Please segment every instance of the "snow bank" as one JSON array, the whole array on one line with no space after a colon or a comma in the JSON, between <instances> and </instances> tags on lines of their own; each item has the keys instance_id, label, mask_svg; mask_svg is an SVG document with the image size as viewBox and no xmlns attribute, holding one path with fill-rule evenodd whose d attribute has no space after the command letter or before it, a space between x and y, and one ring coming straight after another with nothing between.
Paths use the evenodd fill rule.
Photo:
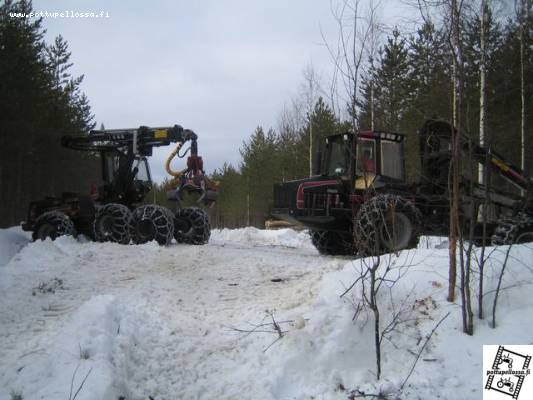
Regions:
<instances>
[{"instance_id":1,"label":"snow bank","mask_svg":"<svg viewBox=\"0 0 533 400\"><path fill-rule=\"evenodd\" d=\"M6 229L0 229L0 267L4 266L10 261L13 256L19 252L21 248L25 246L30 240L29 234L25 232L19 227L13 227Z\"/></svg>"},{"instance_id":2,"label":"snow bank","mask_svg":"<svg viewBox=\"0 0 533 400\"><path fill-rule=\"evenodd\" d=\"M463 334L459 304L447 302L447 250L422 250L400 253L399 257L391 259L393 266L408 266L400 269L401 279L390 288L384 287L381 294L381 329L390 323L393 310L405 305L404 323L400 324L390 338L382 342L382 379L378 382L375 377L376 365L374 347L374 320L370 310L362 311L353 319L361 294L361 286L357 285L344 299L338 296L357 279L361 265L370 260L358 260L347 263L341 271L328 273L323 277L320 292L314 304L305 314L307 322L304 328L292 330L271 353L272 370L271 389L274 398L306 399L311 397L346 399L348 390L358 390L366 393L397 394L424 340L440 318L450 311L450 316L445 320L431 340L400 398L432 398L455 399L458 393L471 393L474 399L482 396L482 344L531 344L530 328L533 324L533 300L530 295L533 278L533 271L525 261L533 258L533 248L527 245L513 246L502 286L508 288L500 293L496 330L488 327L497 280L506 248L497 249L486 266L484 303L487 320L475 319L475 333L473 337ZM477 302L476 282L474 281L473 305Z\"/></svg>"},{"instance_id":3,"label":"snow bank","mask_svg":"<svg viewBox=\"0 0 533 400\"><path fill-rule=\"evenodd\" d=\"M287 228L276 230L263 230L252 227L237 229L231 229L213 230L211 234L211 242L220 244L227 242L259 246L280 246L294 248L314 249L309 235L307 231L297 231Z\"/></svg>"},{"instance_id":4,"label":"snow bank","mask_svg":"<svg viewBox=\"0 0 533 400\"><path fill-rule=\"evenodd\" d=\"M136 358L137 345L144 340L143 325L154 322L139 310L140 304L124 304L112 295L101 295L93 297L80 306L67 320L62 327L53 333L47 332L33 342L27 352L10 369L16 370L18 374L6 374L0 394L1 399L7 398L11 391L22 394L25 400L69 398L69 393L74 394L86 380L76 398L82 400L116 399L120 397L131 398L128 381L132 374L131 367L143 362Z\"/></svg>"},{"instance_id":5,"label":"snow bank","mask_svg":"<svg viewBox=\"0 0 533 400\"><path fill-rule=\"evenodd\" d=\"M210 242L215 244L222 245L226 243L231 243L258 246L279 246L291 248L310 249L315 249L313 245L308 230L298 231L288 228L273 230L268 230L258 229L254 227L248 227L237 229L217 229L212 231L211 235ZM421 236L418 245L418 249L445 249L448 245L448 241L446 237L430 236Z\"/></svg>"}]
</instances>

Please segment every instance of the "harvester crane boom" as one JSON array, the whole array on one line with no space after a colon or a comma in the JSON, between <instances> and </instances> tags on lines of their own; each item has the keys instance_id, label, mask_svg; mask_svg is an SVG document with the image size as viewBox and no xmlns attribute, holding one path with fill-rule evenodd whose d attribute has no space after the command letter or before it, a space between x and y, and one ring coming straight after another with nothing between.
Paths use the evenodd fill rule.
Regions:
<instances>
[{"instance_id":1,"label":"harvester crane boom","mask_svg":"<svg viewBox=\"0 0 533 400\"><path fill-rule=\"evenodd\" d=\"M531 180L527 178L523 170L515 166L511 163L505 160L505 158L493 150L489 147L484 147L474 143L472 151L477 162L484 166L486 166L490 168L520 190L527 191L529 185L531 185ZM466 140L472 140L464 135Z\"/></svg>"},{"instance_id":2,"label":"harvester crane boom","mask_svg":"<svg viewBox=\"0 0 533 400\"><path fill-rule=\"evenodd\" d=\"M91 130L88 135L78 136L64 136L62 139L63 146L74 150L107 152L110 151L124 151L125 153L136 154L143 156L150 156L152 153L152 148L169 145L171 143L191 141L196 142L198 136L191 130L185 129L177 124L172 127L149 128L144 126L134 129Z\"/></svg>"},{"instance_id":3,"label":"harvester crane boom","mask_svg":"<svg viewBox=\"0 0 533 400\"><path fill-rule=\"evenodd\" d=\"M62 137L62 146L76 150L98 152L102 154L102 170L103 180L110 183L109 188L110 193L118 193L113 198L121 196L132 189L136 172L134 168L135 160L151 156L153 148L177 143L176 149L170 154L165 166L168 173L175 178L171 182L175 189L169 195L170 200L181 200L183 191L196 192L201 195L200 201L212 205L216 197L216 190L206 176L203 170L203 160L198 154L197 134L191 130L185 129L178 124L171 127L161 127L151 128L144 126L138 128L124 129L92 130L86 135ZM179 171L172 171L170 164L171 160L177 155L181 158L186 154L179 156L179 150L186 142L190 142L190 154L187 160L187 167ZM107 155L118 156L118 166L115 172L106 161ZM145 188L144 192L150 189L151 184Z\"/></svg>"},{"instance_id":4,"label":"harvester crane boom","mask_svg":"<svg viewBox=\"0 0 533 400\"><path fill-rule=\"evenodd\" d=\"M448 177L446 172L451 158L451 139L453 127L447 121L433 120L427 120L419 132L421 149L422 167L425 176L431 179L435 178L435 174L444 171L445 173L439 177L446 181L441 183L447 184ZM530 188L533 182L526 176L525 172L508 161L500 154L490 147L477 144L472 138L461 131L460 138L463 155L467 157L471 157L479 164L488 168L496 174L502 177L524 193Z\"/></svg>"}]
</instances>

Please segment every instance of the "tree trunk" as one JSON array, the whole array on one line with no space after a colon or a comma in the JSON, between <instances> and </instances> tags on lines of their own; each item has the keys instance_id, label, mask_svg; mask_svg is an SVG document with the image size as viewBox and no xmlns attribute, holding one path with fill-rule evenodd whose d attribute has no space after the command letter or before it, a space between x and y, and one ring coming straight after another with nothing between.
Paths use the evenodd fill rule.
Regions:
<instances>
[{"instance_id":1,"label":"tree trunk","mask_svg":"<svg viewBox=\"0 0 533 400\"><path fill-rule=\"evenodd\" d=\"M481 2L480 31L481 29L480 36L480 105L479 128L479 142L480 146L485 146L485 125L486 103L486 37L485 33L488 14L486 0L482 0ZM478 182L483 185L484 182L484 167L480 162L478 170Z\"/></svg>"},{"instance_id":2,"label":"tree trunk","mask_svg":"<svg viewBox=\"0 0 533 400\"><path fill-rule=\"evenodd\" d=\"M378 381L381 376L381 351L380 328L380 319L379 308L377 303L376 282L376 272L379 262L373 266L370 272L370 280L371 278L370 287L370 297L371 305L370 305L374 315L374 329L375 343L376 365L376 374Z\"/></svg>"},{"instance_id":3,"label":"tree trunk","mask_svg":"<svg viewBox=\"0 0 533 400\"><path fill-rule=\"evenodd\" d=\"M313 129L312 114L310 114L309 125L309 177L313 176Z\"/></svg>"},{"instance_id":4,"label":"tree trunk","mask_svg":"<svg viewBox=\"0 0 533 400\"><path fill-rule=\"evenodd\" d=\"M520 121L521 129L521 167L523 171L526 171L526 113L525 76L525 43L526 39L525 35L526 23L528 23L527 19L529 11L529 0L520 0L520 18L519 16L520 26L519 36L520 44L520 64L521 108L521 123Z\"/></svg>"},{"instance_id":5,"label":"tree trunk","mask_svg":"<svg viewBox=\"0 0 533 400\"><path fill-rule=\"evenodd\" d=\"M374 120L374 83L373 78L370 83L370 111L371 127L371 131L374 131L375 127Z\"/></svg>"},{"instance_id":6,"label":"tree trunk","mask_svg":"<svg viewBox=\"0 0 533 400\"><path fill-rule=\"evenodd\" d=\"M460 151L459 133L461 129L461 122L462 90L463 81L462 76L462 57L460 37L460 29L459 25L460 11L456 0L451 0L451 47L453 59L452 62L452 78L453 84L452 105L453 125L451 134L452 138L451 180L450 213L449 254L449 278L448 301L452 302L455 298L455 292L457 269L457 260L456 255L457 249L457 240L459 233L459 174L460 170L459 157Z\"/></svg>"},{"instance_id":7,"label":"tree trunk","mask_svg":"<svg viewBox=\"0 0 533 400\"><path fill-rule=\"evenodd\" d=\"M488 12L487 0L481 0L480 28L480 105L479 128L479 142L480 146L485 146L486 142L485 133L486 97L486 35ZM478 314L479 319L483 319L483 291L485 244L487 232L486 222L488 201L488 176L485 176L486 166L480 162L478 165L478 180L479 184L485 184L485 199L484 203L480 205L480 211L483 228L482 246L479 267L479 273ZM484 161L486 165L487 160Z\"/></svg>"}]
</instances>

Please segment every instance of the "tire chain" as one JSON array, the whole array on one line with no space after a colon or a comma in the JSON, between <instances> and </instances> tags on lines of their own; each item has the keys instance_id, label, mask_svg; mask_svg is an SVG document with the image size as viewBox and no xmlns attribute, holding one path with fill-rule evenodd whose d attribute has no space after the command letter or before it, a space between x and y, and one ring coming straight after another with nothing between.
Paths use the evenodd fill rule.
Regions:
<instances>
[{"instance_id":1,"label":"tire chain","mask_svg":"<svg viewBox=\"0 0 533 400\"><path fill-rule=\"evenodd\" d=\"M128 244L130 241L130 225L132 214L128 207L121 204L111 203L102 207L97 211L93 225L94 234L97 241L103 242L108 241L124 244ZM98 218L107 213L113 218L113 223L112 234L108 236L105 235L97 229Z\"/></svg>"},{"instance_id":2,"label":"tire chain","mask_svg":"<svg viewBox=\"0 0 533 400\"><path fill-rule=\"evenodd\" d=\"M201 245L205 244L209 241L211 230L209 219L207 213L201 209L196 207L188 207L177 211L175 218L183 218L188 220L191 225L190 232L184 233L176 229L174 236L178 243L184 243L196 245Z\"/></svg>"},{"instance_id":3,"label":"tire chain","mask_svg":"<svg viewBox=\"0 0 533 400\"><path fill-rule=\"evenodd\" d=\"M313 244L321 254L328 255L349 255L354 254L353 246L350 239L346 240L343 236L350 237L341 233L327 231L310 231L311 239Z\"/></svg>"},{"instance_id":4,"label":"tire chain","mask_svg":"<svg viewBox=\"0 0 533 400\"><path fill-rule=\"evenodd\" d=\"M415 235L418 236L418 230L420 226L422 218L421 212L416 208L412 202L400 196L392 194L380 194L373 197L362 205L356 214L353 221L355 246L363 253L373 252L377 239L377 234L376 225L379 221L384 223L384 216L388 209L401 211L406 213L411 220ZM385 249L377 249L381 253Z\"/></svg>"},{"instance_id":5,"label":"tire chain","mask_svg":"<svg viewBox=\"0 0 533 400\"><path fill-rule=\"evenodd\" d=\"M533 227L533 217L525 213L522 212L513 217L507 217L500 220L491 238L492 245L509 245L514 243L517 235L522 228L528 227Z\"/></svg>"},{"instance_id":6,"label":"tire chain","mask_svg":"<svg viewBox=\"0 0 533 400\"><path fill-rule=\"evenodd\" d=\"M50 211L44 213L38 217L35 223L36 228L32 234L33 240L39 239L38 232L42 223L47 223L51 224L56 227L56 236L52 240L60 236L67 235L76 236L76 230L73 221L65 213L58 211Z\"/></svg>"},{"instance_id":7,"label":"tire chain","mask_svg":"<svg viewBox=\"0 0 533 400\"><path fill-rule=\"evenodd\" d=\"M150 240L156 240L161 245L166 245L170 244L174 233L174 225L172 217L171 219L172 212L166 208L156 205L150 204L148 205L140 206L133 211L130 225L130 234L135 244L140 244L145 243ZM136 228L136 222L146 220L151 221L156 231L153 239L145 238L138 235Z\"/></svg>"}]
</instances>

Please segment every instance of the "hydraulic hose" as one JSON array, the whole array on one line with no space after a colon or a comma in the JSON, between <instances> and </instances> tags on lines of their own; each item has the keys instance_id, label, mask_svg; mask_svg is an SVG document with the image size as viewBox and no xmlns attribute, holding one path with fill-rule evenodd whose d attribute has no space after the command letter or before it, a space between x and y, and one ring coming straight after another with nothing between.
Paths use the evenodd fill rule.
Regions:
<instances>
[{"instance_id":1,"label":"hydraulic hose","mask_svg":"<svg viewBox=\"0 0 533 400\"><path fill-rule=\"evenodd\" d=\"M186 172L187 170L186 168L180 171L173 171L171 168L171 163L174 158L178 153L183 144L184 143L178 142L177 146L176 147L169 155L166 161L165 166L166 172L170 175L174 177L178 178Z\"/></svg>"}]
</instances>

